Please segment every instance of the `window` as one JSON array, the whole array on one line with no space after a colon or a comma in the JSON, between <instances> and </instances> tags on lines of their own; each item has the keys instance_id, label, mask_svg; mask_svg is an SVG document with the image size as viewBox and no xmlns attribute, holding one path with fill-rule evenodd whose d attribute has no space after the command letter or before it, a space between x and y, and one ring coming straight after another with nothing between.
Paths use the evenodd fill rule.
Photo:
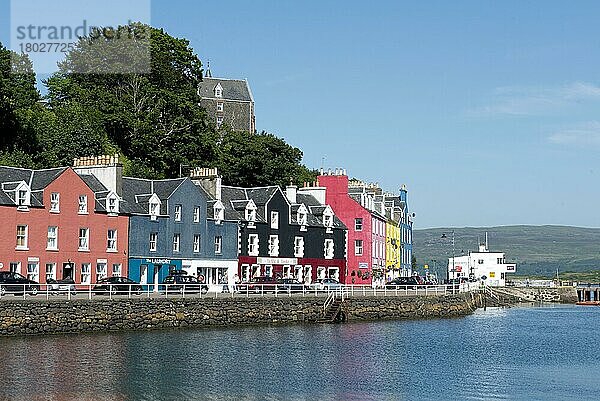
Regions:
<instances>
[{"instance_id":1,"label":"window","mask_svg":"<svg viewBox=\"0 0 600 401\"><path fill-rule=\"evenodd\" d=\"M224 110L224 102L217 102L217 112L223 112Z\"/></svg>"},{"instance_id":2,"label":"window","mask_svg":"<svg viewBox=\"0 0 600 401\"><path fill-rule=\"evenodd\" d=\"M117 250L117 230L111 229L110 228L107 232L107 251L111 251L116 252Z\"/></svg>"},{"instance_id":3,"label":"window","mask_svg":"<svg viewBox=\"0 0 600 401\"><path fill-rule=\"evenodd\" d=\"M10 272L15 273L20 273L21 271L21 263L19 262L10 262L9 269Z\"/></svg>"},{"instance_id":4,"label":"window","mask_svg":"<svg viewBox=\"0 0 600 401\"><path fill-rule=\"evenodd\" d=\"M155 252L157 251L157 247L158 233L154 232L150 233L149 247L149 251L151 252Z\"/></svg>"},{"instance_id":5,"label":"window","mask_svg":"<svg viewBox=\"0 0 600 401\"><path fill-rule=\"evenodd\" d=\"M484 264L484 260L483 259L479 259L478 262L479 266L480 265Z\"/></svg>"},{"instance_id":6,"label":"window","mask_svg":"<svg viewBox=\"0 0 600 401\"><path fill-rule=\"evenodd\" d=\"M50 250L57 250L58 248L58 227L54 226L50 226L48 227L47 240L47 249Z\"/></svg>"},{"instance_id":7,"label":"window","mask_svg":"<svg viewBox=\"0 0 600 401\"><path fill-rule=\"evenodd\" d=\"M224 120L223 116L217 116L217 128L218 128L223 124L223 120Z\"/></svg>"},{"instance_id":8,"label":"window","mask_svg":"<svg viewBox=\"0 0 600 401\"><path fill-rule=\"evenodd\" d=\"M195 223L199 223L200 221L200 207L196 206L194 209L194 214L193 218Z\"/></svg>"},{"instance_id":9,"label":"window","mask_svg":"<svg viewBox=\"0 0 600 401\"><path fill-rule=\"evenodd\" d=\"M21 249L26 250L28 247L28 226L26 225L19 225L17 226L16 247L17 249Z\"/></svg>"},{"instance_id":10,"label":"window","mask_svg":"<svg viewBox=\"0 0 600 401\"><path fill-rule=\"evenodd\" d=\"M38 282L39 280L39 262L29 262L27 266L27 279L30 280Z\"/></svg>"},{"instance_id":11,"label":"window","mask_svg":"<svg viewBox=\"0 0 600 401\"><path fill-rule=\"evenodd\" d=\"M174 214L175 221L181 221L182 209L182 205L176 205L175 208L175 216Z\"/></svg>"},{"instance_id":12,"label":"window","mask_svg":"<svg viewBox=\"0 0 600 401\"><path fill-rule=\"evenodd\" d=\"M153 194L150 199L149 202L149 213L151 217L151 220L156 220L160 213L160 200L156 194Z\"/></svg>"},{"instance_id":13,"label":"window","mask_svg":"<svg viewBox=\"0 0 600 401\"><path fill-rule=\"evenodd\" d=\"M30 194L29 189L26 184L21 184L19 188L16 192L16 203L18 207L18 210L27 210L27 207L30 203Z\"/></svg>"},{"instance_id":14,"label":"window","mask_svg":"<svg viewBox=\"0 0 600 401\"><path fill-rule=\"evenodd\" d=\"M215 96L219 98L223 96L223 91L222 87L220 83L218 83L214 90Z\"/></svg>"},{"instance_id":15,"label":"window","mask_svg":"<svg viewBox=\"0 0 600 401\"><path fill-rule=\"evenodd\" d=\"M223 219L224 221L224 209L222 205L218 203L217 202L214 206L214 213L215 219L217 224L220 224Z\"/></svg>"},{"instance_id":16,"label":"window","mask_svg":"<svg viewBox=\"0 0 600 401\"><path fill-rule=\"evenodd\" d=\"M195 234L193 240L193 252L195 253L199 253L201 250L201 237L199 234Z\"/></svg>"},{"instance_id":17,"label":"window","mask_svg":"<svg viewBox=\"0 0 600 401\"><path fill-rule=\"evenodd\" d=\"M330 214L324 214L323 218L324 226L328 228L331 228L333 225L333 216Z\"/></svg>"},{"instance_id":18,"label":"window","mask_svg":"<svg viewBox=\"0 0 600 401\"><path fill-rule=\"evenodd\" d=\"M271 214L271 228L274 229L278 229L279 227L279 213L276 211L272 211Z\"/></svg>"},{"instance_id":19,"label":"window","mask_svg":"<svg viewBox=\"0 0 600 401\"><path fill-rule=\"evenodd\" d=\"M81 214L87 214L88 212L87 199L87 195L79 195L79 200L78 213Z\"/></svg>"},{"instance_id":20,"label":"window","mask_svg":"<svg viewBox=\"0 0 600 401\"><path fill-rule=\"evenodd\" d=\"M298 224L302 226L306 226L307 222L307 213L299 210L298 213Z\"/></svg>"},{"instance_id":21,"label":"window","mask_svg":"<svg viewBox=\"0 0 600 401\"><path fill-rule=\"evenodd\" d=\"M503 258L497 258L497 264L502 264L503 262Z\"/></svg>"},{"instance_id":22,"label":"window","mask_svg":"<svg viewBox=\"0 0 600 401\"><path fill-rule=\"evenodd\" d=\"M91 275L91 265L88 263L83 263L81 266L81 283L84 284L90 284L91 280L90 281Z\"/></svg>"},{"instance_id":23,"label":"window","mask_svg":"<svg viewBox=\"0 0 600 401\"><path fill-rule=\"evenodd\" d=\"M248 252L249 256L258 256L259 252L259 238L257 234L249 234L248 239Z\"/></svg>"},{"instance_id":24,"label":"window","mask_svg":"<svg viewBox=\"0 0 600 401\"><path fill-rule=\"evenodd\" d=\"M56 263L46 263L45 268L46 280L51 279L56 279Z\"/></svg>"},{"instance_id":25,"label":"window","mask_svg":"<svg viewBox=\"0 0 600 401\"><path fill-rule=\"evenodd\" d=\"M277 257L279 254L279 242L278 235L271 235L269 238L269 255L273 257Z\"/></svg>"},{"instance_id":26,"label":"window","mask_svg":"<svg viewBox=\"0 0 600 401\"><path fill-rule=\"evenodd\" d=\"M334 240L332 239L325 239L324 244L324 255L325 259L333 259L334 255Z\"/></svg>"},{"instance_id":27,"label":"window","mask_svg":"<svg viewBox=\"0 0 600 401\"><path fill-rule=\"evenodd\" d=\"M363 227L363 219L361 218L356 218L355 221L355 231L362 231Z\"/></svg>"},{"instance_id":28,"label":"window","mask_svg":"<svg viewBox=\"0 0 600 401\"><path fill-rule=\"evenodd\" d=\"M272 277L273 275L273 269L272 265L266 265L265 268L265 276L268 277Z\"/></svg>"},{"instance_id":29,"label":"window","mask_svg":"<svg viewBox=\"0 0 600 401\"><path fill-rule=\"evenodd\" d=\"M296 236L294 242L294 256L297 257L304 257L304 238L300 236Z\"/></svg>"},{"instance_id":30,"label":"window","mask_svg":"<svg viewBox=\"0 0 600 401\"><path fill-rule=\"evenodd\" d=\"M107 267L106 263L97 263L96 270L96 281L98 281L102 279L107 277Z\"/></svg>"},{"instance_id":31,"label":"window","mask_svg":"<svg viewBox=\"0 0 600 401\"><path fill-rule=\"evenodd\" d=\"M120 264L113 264L112 267L112 276L114 277L118 277L122 276L122 265Z\"/></svg>"},{"instance_id":32,"label":"window","mask_svg":"<svg viewBox=\"0 0 600 401\"><path fill-rule=\"evenodd\" d=\"M355 240L355 255L359 256L363 254L363 240Z\"/></svg>"},{"instance_id":33,"label":"window","mask_svg":"<svg viewBox=\"0 0 600 401\"><path fill-rule=\"evenodd\" d=\"M222 252L222 236L216 236L215 239L215 254L221 254Z\"/></svg>"},{"instance_id":34,"label":"window","mask_svg":"<svg viewBox=\"0 0 600 401\"><path fill-rule=\"evenodd\" d=\"M173 239L173 244L172 248L173 252L179 252L180 250L180 234L174 234Z\"/></svg>"},{"instance_id":35,"label":"window","mask_svg":"<svg viewBox=\"0 0 600 401\"><path fill-rule=\"evenodd\" d=\"M80 228L79 231L79 250L81 251L85 251L89 250L89 228Z\"/></svg>"},{"instance_id":36,"label":"window","mask_svg":"<svg viewBox=\"0 0 600 401\"><path fill-rule=\"evenodd\" d=\"M108 213L111 214L118 214L119 210L118 203L118 199L116 195L115 194L111 194L107 199L106 204L106 208Z\"/></svg>"},{"instance_id":37,"label":"window","mask_svg":"<svg viewBox=\"0 0 600 401\"><path fill-rule=\"evenodd\" d=\"M255 207L248 206L245 211L246 219L246 220L250 222L255 222L256 220L256 211Z\"/></svg>"},{"instance_id":38,"label":"window","mask_svg":"<svg viewBox=\"0 0 600 401\"><path fill-rule=\"evenodd\" d=\"M60 194L58 193L51 193L50 208L50 212L58 213L60 210Z\"/></svg>"}]
</instances>

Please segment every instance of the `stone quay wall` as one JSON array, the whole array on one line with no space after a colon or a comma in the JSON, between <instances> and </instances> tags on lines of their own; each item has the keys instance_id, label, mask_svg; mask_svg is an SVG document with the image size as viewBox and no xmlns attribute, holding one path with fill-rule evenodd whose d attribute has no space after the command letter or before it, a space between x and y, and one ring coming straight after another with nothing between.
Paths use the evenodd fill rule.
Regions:
<instances>
[{"instance_id":1,"label":"stone quay wall","mask_svg":"<svg viewBox=\"0 0 600 401\"><path fill-rule=\"evenodd\" d=\"M322 318L324 298L309 297L273 298L252 298L227 298L215 299L209 298L147 299L143 298L103 300L1 300L0 305L0 336L47 335L53 334L166 329L220 326L306 323L316 323ZM381 297L354 297L345 301L343 309L349 321L389 319L413 319L463 316L471 313L481 304L479 295L460 294L447 296Z\"/></svg>"}]
</instances>

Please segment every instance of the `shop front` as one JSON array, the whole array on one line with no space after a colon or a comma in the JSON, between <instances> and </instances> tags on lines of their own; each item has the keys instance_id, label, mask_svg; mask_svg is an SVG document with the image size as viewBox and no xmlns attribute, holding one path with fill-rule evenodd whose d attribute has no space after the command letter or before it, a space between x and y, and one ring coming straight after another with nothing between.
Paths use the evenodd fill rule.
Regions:
<instances>
[{"instance_id":1,"label":"shop front","mask_svg":"<svg viewBox=\"0 0 600 401\"><path fill-rule=\"evenodd\" d=\"M147 258L131 258L129 261L129 278L143 285L144 291L158 292L160 287L156 284L162 283L167 276L173 271L182 269L182 260L175 259Z\"/></svg>"}]
</instances>

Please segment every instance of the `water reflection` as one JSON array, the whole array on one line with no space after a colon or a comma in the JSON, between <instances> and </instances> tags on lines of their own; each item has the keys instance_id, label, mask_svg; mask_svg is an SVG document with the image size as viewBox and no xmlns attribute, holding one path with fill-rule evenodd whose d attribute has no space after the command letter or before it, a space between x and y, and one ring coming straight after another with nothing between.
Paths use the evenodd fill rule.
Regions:
<instances>
[{"instance_id":1,"label":"water reflection","mask_svg":"<svg viewBox=\"0 0 600 401\"><path fill-rule=\"evenodd\" d=\"M0 400L165 400L172 399L227 400L411 400L569 399L575 390L581 399L595 399L592 395L600 385L600 379L593 373L600 355L600 350L589 346L587 339L594 338L593 328L600 314L597 310L564 307L547 309L536 308L482 311L464 319L362 323L339 325L321 325L154 332L5 339L0 340Z\"/></svg>"}]
</instances>

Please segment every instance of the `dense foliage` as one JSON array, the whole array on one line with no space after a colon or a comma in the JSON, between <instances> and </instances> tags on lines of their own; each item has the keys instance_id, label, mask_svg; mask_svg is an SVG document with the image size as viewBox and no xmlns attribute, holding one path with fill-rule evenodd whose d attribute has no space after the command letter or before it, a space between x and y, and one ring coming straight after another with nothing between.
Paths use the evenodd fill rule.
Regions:
<instances>
[{"instance_id":1,"label":"dense foliage","mask_svg":"<svg viewBox=\"0 0 600 401\"><path fill-rule=\"evenodd\" d=\"M299 183L314 180L314 173L301 164L302 152L274 135L266 133L256 134L230 131L226 128L218 130L209 120L197 97L197 88L202 76L202 64L187 40L172 37L162 30L134 23L125 29L144 30L150 41L139 41L139 49L117 52L121 57L115 58L115 48L91 45L84 37L59 65L59 70L45 82L49 93L44 102L36 88L35 74L28 57L16 55L0 45L0 129L4 134L0 140L0 163L5 164L40 168L71 165L75 157L119 153L124 161L126 174L139 177L156 178L171 178L192 167L219 167L226 183L241 186ZM89 73L101 69L109 60L114 68L120 63L127 66L140 64L139 73L120 73L117 67L113 72ZM11 72L11 56L23 64L25 73L15 74ZM143 56L149 45L150 71L143 71Z\"/></svg>"}]
</instances>

